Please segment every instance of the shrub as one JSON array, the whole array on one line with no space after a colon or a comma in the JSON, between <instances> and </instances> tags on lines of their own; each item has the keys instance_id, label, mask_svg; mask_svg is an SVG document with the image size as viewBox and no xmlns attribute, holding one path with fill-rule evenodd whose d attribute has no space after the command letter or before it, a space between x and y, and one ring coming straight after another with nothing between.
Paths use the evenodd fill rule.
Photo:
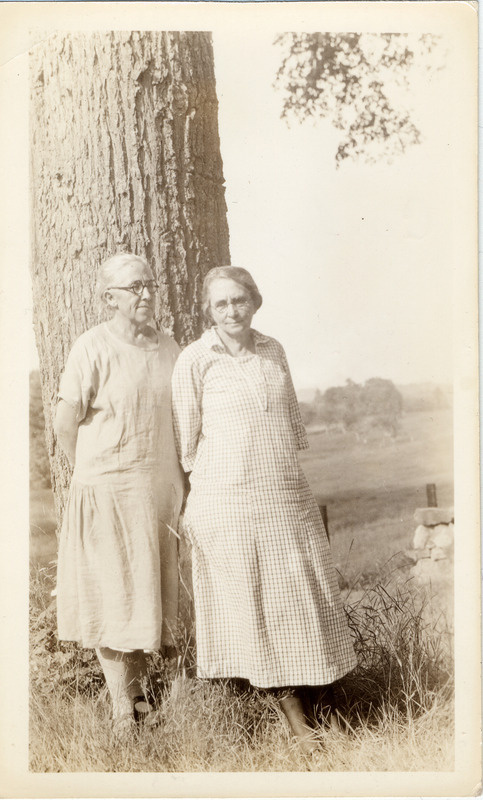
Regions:
<instances>
[{"instance_id":1,"label":"shrub","mask_svg":"<svg viewBox=\"0 0 483 800\"><path fill-rule=\"evenodd\" d=\"M409 720L430 710L437 695L444 700L450 700L453 696L451 635L444 622L439 627L435 625L428 597L424 592L417 592L406 585L388 588L379 584L364 594L360 600L347 608L348 622L354 638L359 667L340 684L346 710L351 719L376 720L389 711L404 720Z\"/></svg>"}]
</instances>

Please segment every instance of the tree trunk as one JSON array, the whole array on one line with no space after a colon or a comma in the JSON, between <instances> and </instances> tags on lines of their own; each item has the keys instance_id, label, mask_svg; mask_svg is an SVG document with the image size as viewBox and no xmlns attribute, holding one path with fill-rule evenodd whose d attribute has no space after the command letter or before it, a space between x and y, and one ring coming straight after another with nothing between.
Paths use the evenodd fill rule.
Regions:
<instances>
[{"instance_id":1,"label":"tree trunk","mask_svg":"<svg viewBox=\"0 0 483 800\"><path fill-rule=\"evenodd\" d=\"M83 331L106 318L95 295L96 267L106 258L122 250L145 256L161 286L156 308L156 321L183 346L201 333L200 292L203 277L211 267L229 263L228 232L217 119L217 106L211 38L210 33L160 32L111 32L86 34L55 34L35 47L31 55L31 107L32 273L35 333L39 355L48 448L57 512L61 513L71 472L56 442L52 428L59 378L73 342Z\"/></svg>"}]
</instances>

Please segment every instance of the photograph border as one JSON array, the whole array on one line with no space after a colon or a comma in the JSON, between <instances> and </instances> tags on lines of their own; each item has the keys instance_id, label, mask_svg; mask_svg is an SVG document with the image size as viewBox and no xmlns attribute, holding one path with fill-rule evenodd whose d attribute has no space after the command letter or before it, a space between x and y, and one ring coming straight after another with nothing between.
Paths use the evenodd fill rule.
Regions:
<instances>
[{"instance_id":1,"label":"photograph border","mask_svg":"<svg viewBox=\"0 0 483 800\"><path fill-rule=\"evenodd\" d=\"M481 705L480 664L480 566L478 379L477 110L478 4L463 2L373 2L291 2L276 3L186 2L174 3L13 2L0 4L0 103L7 111L0 124L0 150L4 177L1 205L0 365L4 379L2 453L4 552L0 587L2 607L2 639L14 652L4 659L1 689L4 712L0 729L0 784L3 797L285 797L466 796L480 793L481 765L480 740ZM51 30L217 30L236 25L248 37L251 26L275 26L280 30L426 31L447 33L463 53L459 74L455 76L465 114L454 122L461 142L454 178L455 269L453 276L455 483L455 512L457 523L455 566L456 749L454 771L427 773L276 773L242 774L186 773L98 774L76 773L49 775L28 772L28 535L28 356L32 309L28 267L30 261L28 179L28 51ZM12 267L24 300L20 309L10 304Z\"/></svg>"}]
</instances>

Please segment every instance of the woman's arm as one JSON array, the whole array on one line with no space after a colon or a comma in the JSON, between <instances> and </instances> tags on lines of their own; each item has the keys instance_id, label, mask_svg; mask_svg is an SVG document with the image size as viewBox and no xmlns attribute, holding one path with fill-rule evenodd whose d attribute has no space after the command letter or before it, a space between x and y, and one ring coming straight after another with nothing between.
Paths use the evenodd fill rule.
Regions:
<instances>
[{"instance_id":1,"label":"woman's arm","mask_svg":"<svg viewBox=\"0 0 483 800\"><path fill-rule=\"evenodd\" d=\"M75 455L78 432L77 410L70 405L65 400L59 399L54 425L54 430L60 445L67 457L72 467L75 465Z\"/></svg>"},{"instance_id":2,"label":"woman's arm","mask_svg":"<svg viewBox=\"0 0 483 800\"><path fill-rule=\"evenodd\" d=\"M176 445L180 462L185 472L191 472L194 465L202 427L201 410L202 386L197 363L187 356L185 350L176 362L173 373L172 382L173 421Z\"/></svg>"},{"instance_id":3,"label":"woman's arm","mask_svg":"<svg viewBox=\"0 0 483 800\"><path fill-rule=\"evenodd\" d=\"M297 449L300 450L307 449L309 446L307 435L302 419L288 363L285 352L282 347L281 355L282 365L286 373L290 417L292 428L295 438Z\"/></svg>"}]
</instances>

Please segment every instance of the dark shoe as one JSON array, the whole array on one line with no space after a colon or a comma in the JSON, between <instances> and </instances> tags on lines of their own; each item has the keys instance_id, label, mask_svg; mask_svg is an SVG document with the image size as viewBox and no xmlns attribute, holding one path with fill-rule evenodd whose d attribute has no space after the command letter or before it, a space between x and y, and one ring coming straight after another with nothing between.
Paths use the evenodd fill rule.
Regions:
<instances>
[{"instance_id":1,"label":"dark shoe","mask_svg":"<svg viewBox=\"0 0 483 800\"><path fill-rule=\"evenodd\" d=\"M147 715L155 710L155 706L154 701L151 695L138 695L133 700L133 711L135 722L143 722Z\"/></svg>"},{"instance_id":2,"label":"dark shoe","mask_svg":"<svg viewBox=\"0 0 483 800\"><path fill-rule=\"evenodd\" d=\"M149 692L146 696L142 695L135 697L133 703L133 707L134 719L137 723L146 727L158 727L161 723L161 718L160 713L156 708L155 702L153 697Z\"/></svg>"},{"instance_id":3,"label":"dark shoe","mask_svg":"<svg viewBox=\"0 0 483 800\"><path fill-rule=\"evenodd\" d=\"M177 659L178 655L177 648L175 645L161 645L161 654L164 659L170 661Z\"/></svg>"}]
</instances>

